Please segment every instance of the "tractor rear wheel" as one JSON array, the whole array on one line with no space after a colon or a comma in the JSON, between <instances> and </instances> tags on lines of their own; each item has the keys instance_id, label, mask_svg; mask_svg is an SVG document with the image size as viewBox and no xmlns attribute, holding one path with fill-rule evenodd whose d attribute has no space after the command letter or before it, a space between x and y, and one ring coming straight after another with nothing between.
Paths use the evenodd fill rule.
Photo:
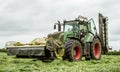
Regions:
<instances>
[{"instance_id":1,"label":"tractor rear wheel","mask_svg":"<svg viewBox=\"0 0 120 72\"><path fill-rule=\"evenodd\" d=\"M72 62L73 61L79 61L82 57L82 47L79 41L75 40L68 40L65 44L65 53L64 57L65 55L64 59L67 59Z\"/></svg>"},{"instance_id":2,"label":"tractor rear wheel","mask_svg":"<svg viewBox=\"0 0 120 72\"><path fill-rule=\"evenodd\" d=\"M100 41L97 37L96 40L95 38L92 44L91 51L91 58L97 60L99 60L101 57L101 48L102 50Z\"/></svg>"}]
</instances>

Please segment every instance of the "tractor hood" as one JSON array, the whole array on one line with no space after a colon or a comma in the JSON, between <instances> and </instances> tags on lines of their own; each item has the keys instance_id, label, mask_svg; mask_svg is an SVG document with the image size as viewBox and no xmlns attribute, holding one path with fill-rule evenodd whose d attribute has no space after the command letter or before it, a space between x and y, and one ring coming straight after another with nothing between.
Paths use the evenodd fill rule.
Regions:
<instances>
[{"instance_id":1,"label":"tractor hood","mask_svg":"<svg viewBox=\"0 0 120 72\"><path fill-rule=\"evenodd\" d=\"M48 34L48 38L52 38L61 42L64 43L64 32L55 32L52 34Z\"/></svg>"}]
</instances>

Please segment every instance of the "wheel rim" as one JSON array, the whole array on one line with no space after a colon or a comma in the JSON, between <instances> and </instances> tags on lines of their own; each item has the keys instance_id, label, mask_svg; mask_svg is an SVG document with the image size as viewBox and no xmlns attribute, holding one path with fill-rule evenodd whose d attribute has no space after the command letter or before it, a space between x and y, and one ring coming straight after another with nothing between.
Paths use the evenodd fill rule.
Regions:
<instances>
[{"instance_id":1,"label":"wheel rim","mask_svg":"<svg viewBox=\"0 0 120 72\"><path fill-rule=\"evenodd\" d=\"M81 54L79 46L76 46L74 49L74 59L77 60L79 59Z\"/></svg>"},{"instance_id":2,"label":"wheel rim","mask_svg":"<svg viewBox=\"0 0 120 72\"><path fill-rule=\"evenodd\" d=\"M94 56L97 58L99 58L101 53L99 42L98 44L97 42L94 46Z\"/></svg>"}]
</instances>

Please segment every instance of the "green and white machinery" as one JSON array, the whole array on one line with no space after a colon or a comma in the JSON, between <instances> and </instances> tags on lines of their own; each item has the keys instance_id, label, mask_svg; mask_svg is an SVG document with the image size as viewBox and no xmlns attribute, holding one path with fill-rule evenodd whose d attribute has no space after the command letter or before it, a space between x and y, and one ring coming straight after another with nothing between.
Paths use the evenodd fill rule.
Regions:
<instances>
[{"instance_id":1,"label":"green and white machinery","mask_svg":"<svg viewBox=\"0 0 120 72\"><path fill-rule=\"evenodd\" d=\"M51 34L48 34L48 37L46 39L46 43L45 43L42 45L37 45L19 46L8 46L6 47L8 55L25 56L44 56L48 58L61 58L65 60L73 61L77 61L81 60L82 57L85 57L86 60L95 59L95 60L99 60L101 58L101 54L104 53L104 54L108 52L108 36L107 23L108 19L101 14L99 12L99 33L97 33L96 27L93 19L92 18L88 20L86 17L80 16L74 20L72 20L66 21L66 20L61 23L58 20L58 23L55 23L54 28L55 29L57 28L58 30L59 31Z\"/></svg>"}]
</instances>

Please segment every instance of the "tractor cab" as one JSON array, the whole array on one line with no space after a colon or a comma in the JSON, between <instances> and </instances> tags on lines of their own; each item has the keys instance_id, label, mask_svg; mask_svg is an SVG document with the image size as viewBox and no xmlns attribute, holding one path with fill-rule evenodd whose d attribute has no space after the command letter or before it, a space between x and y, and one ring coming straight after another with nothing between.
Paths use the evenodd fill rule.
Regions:
<instances>
[{"instance_id":1,"label":"tractor cab","mask_svg":"<svg viewBox=\"0 0 120 72\"><path fill-rule=\"evenodd\" d=\"M79 21L64 21L64 29L63 27L64 35L64 39L67 40L65 39L70 37L71 38L76 37L74 38L79 38L79 34L80 30L79 25Z\"/></svg>"},{"instance_id":2,"label":"tractor cab","mask_svg":"<svg viewBox=\"0 0 120 72\"><path fill-rule=\"evenodd\" d=\"M64 21L63 27L65 28L63 28L64 34L64 41L68 40L67 39L67 38L71 38L80 39L84 37L86 40L84 41L88 41L87 38L88 40L88 36L98 35L97 34L97 33L95 25L93 19L87 20L88 19L84 17L84 20L82 16L82 21L80 17L76 18L78 19L68 21ZM90 34L92 35L87 35Z\"/></svg>"}]
</instances>

